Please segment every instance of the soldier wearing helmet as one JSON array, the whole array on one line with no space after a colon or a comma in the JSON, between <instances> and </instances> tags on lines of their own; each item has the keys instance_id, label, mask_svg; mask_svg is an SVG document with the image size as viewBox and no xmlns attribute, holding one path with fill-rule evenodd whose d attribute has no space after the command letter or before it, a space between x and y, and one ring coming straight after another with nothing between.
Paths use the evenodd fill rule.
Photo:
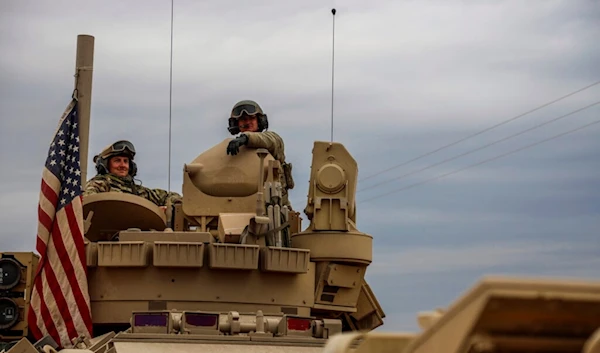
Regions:
<instances>
[{"instance_id":1,"label":"soldier wearing helmet","mask_svg":"<svg viewBox=\"0 0 600 353\"><path fill-rule=\"evenodd\" d=\"M272 156L281 163L283 174L281 177L282 191L282 204L291 207L288 197L288 189L293 189L294 183L292 176L292 165L285 162L284 143L281 137L276 133L272 131L267 131L268 127L268 120L267 116L256 102L251 100L244 100L235 104L230 114L228 131L233 135L241 133L228 144L227 150L227 154L234 155L238 153L241 146L246 146L252 148L266 148Z\"/></svg>"},{"instance_id":2,"label":"soldier wearing helmet","mask_svg":"<svg viewBox=\"0 0 600 353\"><path fill-rule=\"evenodd\" d=\"M134 160L136 152L132 143L125 140L120 140L104 148L94 159L97 175L87 182L83 195L89 195L104 192L123 192L133 194L144 198L154 203L158 206L166 206L168 199L173 203L181 201L181 196L174 192L168 192L162 189L152 189L139 185L135 185L134 178L137 172L137 166Z\"/></svg>"}]
</instances>

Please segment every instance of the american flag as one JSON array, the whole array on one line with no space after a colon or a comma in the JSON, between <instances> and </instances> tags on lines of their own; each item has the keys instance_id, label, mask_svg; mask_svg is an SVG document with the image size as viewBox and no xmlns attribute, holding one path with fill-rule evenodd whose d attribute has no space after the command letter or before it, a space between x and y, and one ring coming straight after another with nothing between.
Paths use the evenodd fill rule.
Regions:
<instances>
[{"instance_id":1,"label":"american flag","mask_svg":"<svg viewBox=\"0 0 600 353\"><path fill-rule=\"evenodd\" d=\"M82 193L79 145L79 131L77 109L77 102L74 98L68 105L59 122L57 130L50 145L45 165L43 169L38 209L38 226L36 248L40 258L33 285L27 319L30 331L37 340L48 334L63 348L72 347L72 339L81 335L91 339L92 325L90 303L88 289L86 259L84 243Z\"/></svg>"}]
</instances>

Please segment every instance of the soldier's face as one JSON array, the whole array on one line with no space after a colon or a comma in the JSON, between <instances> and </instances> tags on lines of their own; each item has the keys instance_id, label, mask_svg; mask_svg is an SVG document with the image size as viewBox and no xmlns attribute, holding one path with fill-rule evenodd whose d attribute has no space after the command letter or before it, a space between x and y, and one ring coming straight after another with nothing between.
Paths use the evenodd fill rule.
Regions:
<instances>
[{"instance_id":1,"label":"soldier's face","mask_svg":"<svg viewBox=\"0 0 600 353\"><path fill-rule=\"evenodd\" d=\"M129 158L125 156L114 156L116 157L112 157L109 161L109 171L110 173L120 177L124 177L128 175L129 167Z\"/></svg>"},{"instance_id":2,"label":"soldier's face","mask_svg":"<svg viewBox=\"0 0 600 353\"><path fill-rule=\"evenodd\" d=\"M254 132L258 131L258 121L256 116L249 116L245 114L238 119L238 126L241 132L244 132L249 131Z\"/></svg>"}]
</instances>

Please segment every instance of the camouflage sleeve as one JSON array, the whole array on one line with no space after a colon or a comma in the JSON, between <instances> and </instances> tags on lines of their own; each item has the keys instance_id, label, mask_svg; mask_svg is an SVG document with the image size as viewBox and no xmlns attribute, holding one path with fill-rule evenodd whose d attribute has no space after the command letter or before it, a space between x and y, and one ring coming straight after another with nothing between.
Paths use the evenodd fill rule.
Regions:
<instances>
[{"instance_id":1,"label":"camouflage sleeve","mask_svg":"<svg viewBox=\"0 0 600 353\"><path fill-rule=\"evenodd\" d=\"M267 131L263 132L243 132L248 138L248 142L247 146L253 148L263 148L267 149L272 156L276 159L282 162L285 161L284 147L284 143L282 138L276 133L272 131Z\"/></svg>"},{"instance_id":2,"label":"camouflage sleeve","mask_svg":"<svg viewBox=\"0 0 600 353\"><path fill-rule=\"evenodd\" d=\"M166 206L168 200L170 200L172 204L177 203L175 202L181 201L181 195L175 192L169 192L162 189L157 188L153 189L147 189L148 195L148 199L159 206Z\"/></svg>"},{"instance_id":3,"label":"camouflage sleeve","mask_svg":"<svg viewBox=\"0 0 600 353\"><path fill-rule=\"evenodd\" d=\"M103 192L107 192L109 188L109 184L107 180L102 178L95 177L91 179L86 183L85 188L83 192L83 196L90 195Z\"/></svg>"}]
</instances>

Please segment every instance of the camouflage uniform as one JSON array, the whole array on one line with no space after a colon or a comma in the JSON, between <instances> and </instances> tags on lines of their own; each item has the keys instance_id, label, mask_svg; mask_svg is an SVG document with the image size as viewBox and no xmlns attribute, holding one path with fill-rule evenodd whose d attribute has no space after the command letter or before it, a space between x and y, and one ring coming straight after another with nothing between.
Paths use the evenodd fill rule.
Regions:
<instances>
[{"instance_id":1,"label":"camouflage uniform","mask_svg":"<svg viewBox=\"0 0 600 353\"><path fill-rule=\"evenodd\" d=\"M283 164L285 163L284 143L282 138L276 133L272 131L266 131L262 132L244 132L243 134L247 135L248 139L247 147L254 148L263 148L267 149L272 156Z\"/></svg>"},{"instance_id":2,"label":"camouflage uniform","mask_svg":"<svg viewBox=\"0 0 600 353\"><path fill-rule=\"evenodd\" d=\"M288 189L292 189L295 185L291 176L291 164L287 164L285 161L284 144L283 139L276 133L272 131L265 131L261 132L244 132L243 134L248 137L248 142L246 146L252 148L266 148L272 156L281 163L284 173L280 176L280 180L282 187L282 205L286 205L291 208L291 205L288 198Z\"/></svg>"},{"instance_id":3,"label":"camouflage uniform","mask_svg":"<svg viewBox=\"0 0 600 353\"><path fill-rule=\"evenodd\" d=\"M137 172L137 166L133 160L136 154L135 148L131 142L126 140L120 140L107 146L97 155L93 159L96 164L96 170L98 174L87 182L83 195L84 196L104 192L121 192L128 193L142 197L152 202L158 206L166 206L168 199L173 203L181 201L181 196L176 193L167 191L160 189L152 189L139 185L135 185L134 178ZM109 163L112 158L118 156L124 156L128 158L129 167L127 176L123 177L110 173Z\"/></svg>"},{"instance_id":4,"label":"camouflage uniform","mask_svg":"<svg viewBox=\"0 0 600 353\"><path fill-rule=\"evenodd\" d=\"M256 102L251 100L244 100L235 104L230 115L228 131L233 135L240 133L240 131L238 119L245 115L257 117L258 130L256 132L244 131L236 138L231 141L227 149L227 153L233 155L237 154L239 147L244 145L250 148L265 148L274 158L280 162L283 170L280 180L282 187L282 204L292 208L288 198L288 189L293 189L294 183L292 176L292 165L285 162L284 143L282 138L276 133L272 131L268 131L268 120L267 116Z\"/></svg>"},{"instance_id":5,"label":"camouflage uniform","mask_svg":"<svg viewBox=\"0 0 600 353\"><path fill-rule=\"evenodd\" d=\"M98 174L87 182L83 195L85 196L103 192L121 192L133 194L144 198L152 202L158 206L166 206L168 200L170 199L172 203L174 203L181 200L181 196L174 192L168 192L162 189L152 189L139 185L135 185L133 178L131 176L121 177L111 174Z\"/></svg>"}]
</instances>

